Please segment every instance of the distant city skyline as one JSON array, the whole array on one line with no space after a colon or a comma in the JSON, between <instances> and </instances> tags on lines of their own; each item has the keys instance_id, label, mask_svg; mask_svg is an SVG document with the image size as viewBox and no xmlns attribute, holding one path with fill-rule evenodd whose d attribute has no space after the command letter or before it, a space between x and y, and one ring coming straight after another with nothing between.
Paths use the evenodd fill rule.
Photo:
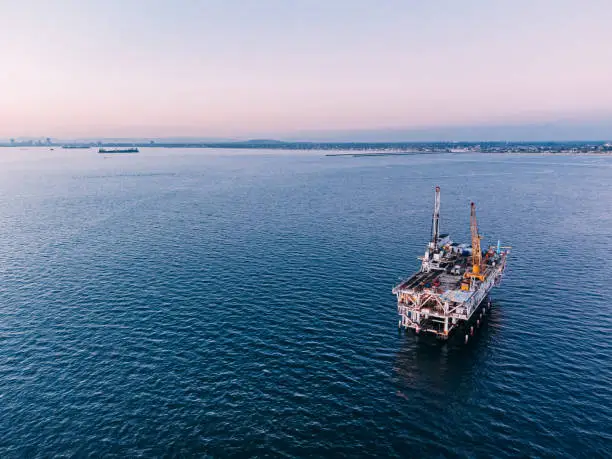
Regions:
<instances>
[{"instance_id":1,"label":"distant city skyline","mask_svg":"<svg viewBox=\"0 0 612 459\"><path fill-rule=\"evenodd\" d=\"M188 137L226 139L264 138L331 141L460 140L533 140L610 139L612 135L612 47L608 46L612 1L526 0L490 2L483 0L425 2L415 1L318 0L289 2L280 0L176 0L37 1L26 0L0 4L0 40L9 46L0 46L0 137L105 138L145 138Z\"/></svg>"}]
</instances>

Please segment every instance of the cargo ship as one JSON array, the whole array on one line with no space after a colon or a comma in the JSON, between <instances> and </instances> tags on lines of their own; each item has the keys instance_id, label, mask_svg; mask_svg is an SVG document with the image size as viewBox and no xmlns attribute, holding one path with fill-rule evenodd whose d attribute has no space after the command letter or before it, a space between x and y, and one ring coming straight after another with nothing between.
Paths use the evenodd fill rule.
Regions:
<instances>
[{"instance_id":1,"label":"cargo ship","mask_svg":"<svg viewBox=\"0 0 612 459\"><path fill-rule=\"evenodd\" d=\"M139 149L135 147L131 148L115 149L100 148L97 153L107 154L128 153L138 153Z\"/></svg>"},{"instance_id":2,"label":"cargo ship","mask_svg":"<svg viewBox=\"0 0 612 459\"><path fill-rule=\"evenodd\" d=\"M446 340L460 329L466 343L474 332L474 327L479 327L490 306L489 294L492 288L500 285L505 268L510 247L501 247L499 240L496 246L491 246L486 250L481 250L481 237L478 232L475 203L471 203L470 227L471 233L471 245L454 243L448 234L439 234L440 210L440 188L436 186L432 226L431 239L423 256L418 258L421 262L420 270L394 287L392 291L396 296L400 328L413 330L417 334L431 335L441 340Z\"/></svg>"}]
</instances>

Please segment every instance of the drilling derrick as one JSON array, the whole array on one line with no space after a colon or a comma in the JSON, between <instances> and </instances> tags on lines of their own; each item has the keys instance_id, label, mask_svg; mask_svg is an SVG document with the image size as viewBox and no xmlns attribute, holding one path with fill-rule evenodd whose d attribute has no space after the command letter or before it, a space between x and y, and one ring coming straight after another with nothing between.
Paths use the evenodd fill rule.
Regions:
<instances>
[{"instance_id":1,"label":"drilling derrick","mask_svg":"<svg viewBox=\"0 0 612 459\"><path fill-rule=\"evenodd\" d=\"M428 272L439 268L439 263L441 255L440 245L442 237L439 233L440 205L440 188L438 185L435 189L435 195L434 208L432 220L431 240L428 245L424 255L421 259L422 260L421 271L424 272Z\"/></svg>"},{"instance_id":2,"label":"drilling derrick","mask_svg":"<svg viewBox=\"0 0 612 459\"><path fill-rule=\"evenodd\" d=\"M432 220L432 247L431 247L434 252L438 249L439 231L440 204L440 187L436 185L435 192L435 197L434 210Z\"/></svg>"}]
</instances>

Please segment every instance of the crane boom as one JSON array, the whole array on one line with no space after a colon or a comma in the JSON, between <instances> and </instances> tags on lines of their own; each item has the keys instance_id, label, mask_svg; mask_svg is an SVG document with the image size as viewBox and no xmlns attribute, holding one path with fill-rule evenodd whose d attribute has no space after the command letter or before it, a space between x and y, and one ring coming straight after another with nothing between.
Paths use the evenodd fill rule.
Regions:
<instances>
[{"instance_id":1,"label":"crane boom","mask_svg":"<svg viewBox=\"0 0 612 459\"><path fill-rule=\"evenodd\" d=\"M481 270L482 258L482 254L480 242L481 238L478 232L475 203L471 202L471 213L470 224L472 244L472 272L475 274L479 274Z\"/></svg>"}]
</instances>

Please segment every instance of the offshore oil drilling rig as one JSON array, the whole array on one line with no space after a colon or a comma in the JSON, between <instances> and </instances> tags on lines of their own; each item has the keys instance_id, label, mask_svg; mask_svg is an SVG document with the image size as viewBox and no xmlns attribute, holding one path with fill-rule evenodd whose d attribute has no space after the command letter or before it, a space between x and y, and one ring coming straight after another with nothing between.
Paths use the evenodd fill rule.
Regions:
<instances>
[{"instance_id":1,"label":"offshore oil drilling rig","mask_svg":"<svg viewBox=\"0 0 612 459\"><path fill-rule=\"evenodd\" d=\"M447 234L439 234L440 210L440 188L436 186L431 239L421 260L421 267L419 271L393 288L393 293L397 296L400 328L413 329L417 334L422 333L431 334L445 341L458 329L465 329L465 343L474 329L474 324L479 325L489 303L488 295L492 288L499 285L501 281L510 247L501 247L499 240L496 246L491 246L483 253L481 246L481 237L478 232L475 203L471 203L470 227L471 231L471 245L454 243Z\"/></svg>"}]
</instances>

